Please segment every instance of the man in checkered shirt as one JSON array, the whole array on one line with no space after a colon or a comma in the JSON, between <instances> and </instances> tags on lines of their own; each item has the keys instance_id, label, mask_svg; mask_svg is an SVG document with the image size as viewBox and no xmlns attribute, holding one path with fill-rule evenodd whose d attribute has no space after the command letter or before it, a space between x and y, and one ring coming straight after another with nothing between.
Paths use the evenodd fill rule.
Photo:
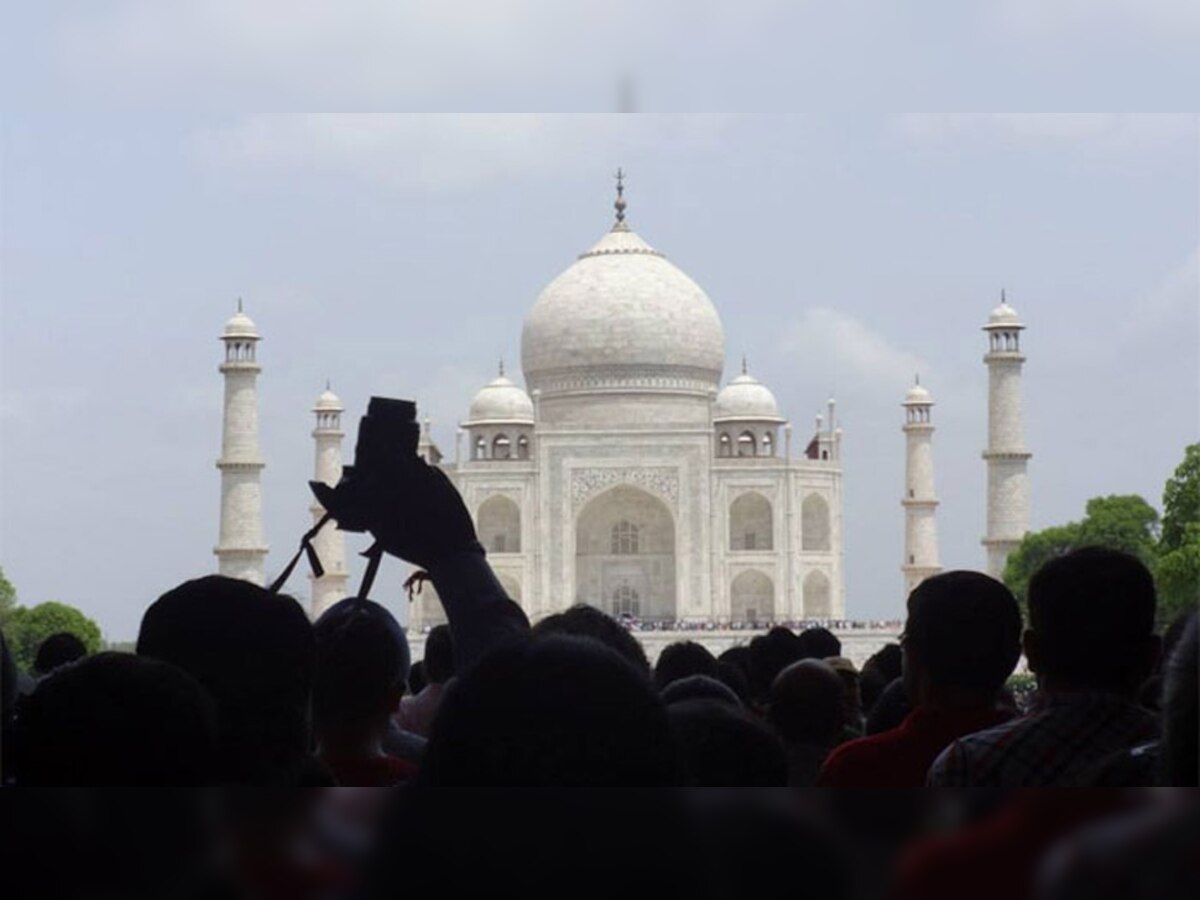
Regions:
<instances>
[{"instance_id":1,"label":"man in checkered shirt","mask_svg":"<svg viewBox=\"0 0 1200 900\"><path fill-rule=\"evenodd\" d=\"M1033 576L1028 589L1029 627L1024 636L1024 650L1030 668L1038 677L1039 692L1029 713L1019 719L958 739L943 751L928 771L928 786L1054 787L1088 785L1097 766L1108 757L1156 738L1158 728L1157 717L1137 704L1138 689L1156 668L1162 642L1153 632L1156 598L1152 576L1141 562L1127 554L1101 548L1083 548L1050 561Z\"/></svg>"}]
</instances>

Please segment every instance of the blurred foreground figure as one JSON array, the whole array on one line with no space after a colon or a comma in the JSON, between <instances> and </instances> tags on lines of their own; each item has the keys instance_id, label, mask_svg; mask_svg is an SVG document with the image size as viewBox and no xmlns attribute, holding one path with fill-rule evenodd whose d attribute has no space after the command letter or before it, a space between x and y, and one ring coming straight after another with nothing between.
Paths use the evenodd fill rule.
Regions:
<instances>
[{"instance_id":1,"label":"blurred foreground figure","mask_svg":"<svg viewBox=\"0 0 1200 900\"><path fill-rule=\"evenodd\" d=\"M168 664L121 653L107 652L61 667L42 680L21 705L16 727L16 777L19 785L54 786L204 785L213 783L216 776L216 720L214 704L194 678Z\"/></svg>"},{"instance_id":2,"label":"blurred foreground figure","mask_svg":"<svg viewBox=\"0 0 1200 900\"><path fill-rule=\"evenodd\" d=\"M409 664L409 651L405 633L391 613L375 602L347 597L327 609L315 623L316 661L313 695L313 711L318 757L340 786L383 787L405 782L415 776L416 765L384 752L383 743L393 711L403 695Z\"/></svg>"},{"instance_id":3,"label":"blurred foreground figure","mask_svg":"<svg viewBox=\"0 0 1200 900\"><path fill-rule=\"evenodd\" d=\"M194 677L210 693L218 709L219 782L234 784L292 785L311 777L309 716L314 660L313 630L301 606L290 597L275 595L250 583L221 576L209 576L189 581L163 595L149 607L142 620L137 646L138 655L171 663Z\"/></svg>"},{"instance_id":4,"label":"blurred foreground figure","mask_svg":"<svg viewBox=\"0 0 1200 900\"><path fill-rule=\"evenodd\" d=\"M421 769L420 783L443 786L643 786L679 784L679 766L666 710L647 678L613 650L591 639L554 634L513 640L487 654L470 671L458 678L443 698Z\"/></svg>"},{"instance_id":5,"label":"blurred foreground figure","mask_svg":"<svg viewBox=\"0 0 1200 900\"><path fill-rule=\"evenodd\" d=\"M39 676L45 676L62 666L82 658L87 655L86 647L76 635L66 632L59 632L48 637L39 645L33 667L34 673Z\"/></svg>"},{"instance_id":6,"label":"blurred foreground figure","mask_svg":"<svg viewBox=\"0 0 1200 900\"><path fill-rule=\"evenodd\" d=\"M818 778L819 785L842 787L923 787L930 765L954 739L1006 722L1013 714L997 708L997 694L1014 668L1020 653L1021 620L1017 603L1011 592L998 581L980 573L958 570L927 578L910 594L903 643L903 680L912 710L898 727L841 745L831 753Z\"/></svg>"},{"instance_id":7,"label":"blurred foreground figure","mask_svg":"<svg viewBox=\"0 0 1200 900\"><path fill-rule=\"evenodd\" d=\"M446 685L454 675L454 655L452 635L449 626L442 624L431 629L425 641L423 667L426 683L415 695L402 698L395 717L397 726L405 731L424 737L428 736Z\"/></svg>"},{"instance_id":8,"label":"blurred foreground figure","mask_svg":"<svg viewBox=\"0 0 1200 900\"><path fill-rule=\"evenodd\" d=\"M1161 641L1153 632L1156 598L1152 576L1139 560L1123 552L1087 547L1049 561L1032 577L1029 588L1030 627L1023 640L1030 669L1038 676L1039 694L1029 714L1006 724L959 739L940 755L928 773L931 786L1017 787L1077 786L1089 784L1092 771L1105 757L1153 739L1158 731L1156 717L1135 702L1140 688L1157 664Z\"/></svg>"},{"instance_id":9,"label":"blurred foreground figure","mask_svg":"<svg viewBox=\"0 0 1200 900\"><path fill-rule=\"evenodd\" d=\"M844 681L826 662L814 659L805 659L787 666L775 679L771 687L768 720L784 742L788 764L788 784L795 787L812 785L828 753L843 737L847 714Z\"/></svg>"}]
</instances>

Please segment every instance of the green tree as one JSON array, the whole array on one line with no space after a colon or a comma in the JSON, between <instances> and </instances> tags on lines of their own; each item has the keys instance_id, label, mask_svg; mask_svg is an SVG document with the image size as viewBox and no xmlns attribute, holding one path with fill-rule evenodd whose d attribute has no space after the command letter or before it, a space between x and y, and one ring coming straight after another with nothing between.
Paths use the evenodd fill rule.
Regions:
<instances>
[{"instance_id":1,"label":"green tree","mask_svg":"<svg viewBox=\"0 0 1200 900\"><path fill-rule=\"evenodd\" d=\"M1088 500L1084 520L1028 533L1008 558L1002 580L1017 597L1024 610L1029 581L1035 572L1049 560L1079 547L1098 545L1129 552L1153 568L1157 558L1157 534L1158 514L1144 499L1136 495L1112 495Z\"/></svg>"},{"instance_id":2,"label":"green tree","mask_svg":"<svg viewBox=\"0 0 1200 900\"><path fill-rule=\"evenodd\" d=\"M1138 557L1148 565L1152 565L1157 556L1158 534L1158 512L1141 497L1136 495L1114 495L1094 498L1087 502L1085 519L1080 524L1079 539L1086 545L1102 546L1127 552Z\"/></svg>"},{"instance_id":3,"label":"green tree","mask_svg":"<svg viewBox=\"0 0 1200 900\"><path fill-rule=\"evenodd\" d=\"M1163 551L1175 550L1185 542L1189 525L1200 522L1200 443L1189 445L1185 450L1184 459L1164 487L1161 547Z\"/></svg>"},{"instance_id":4,"label":"green tree","mask_svg":"<svg viewBox=\"0 0 1200 900\"><path fill-rule=\"evenodd\" d=\"M95 652L101 647L101 632L97 624L76 608L66 604L50 601L31 608L17 607L10 615L5 625L6 637L18 666L27 671L32 669L38 647L50 635L60 632L68 632L80 638L89 654Z\"/></svg>"},{"instance_id":5,"label":"green tree","mask_svg":"<svg viewBox=\"0 0 1200 900\"><path fill-rule=\"evenodd\" d=\"M1051 527L1040 531L1027 533L1019 545L1008 557L1003 575L1003 581L1018 599L1024 611L1029 581L1037 570L1048 561L1086 544L1081 538L1081 523L1069 523L1065 525Z\"/></svg>"},{"instance_id":6,"label":"green tree","mask_svg":"<svg viewBox=\"0 0 1200 900\"><path fill-rule=\"evenodd\" d=\"M14 587L4 574L2 567L0 567L0 626L3 626L6 620L16 607L16 591Z\"/></svg>"},{"instance_id":7,"label":"green tree","mask_svg":"<svg viewBox=\"0 0 1200 900\"><path fill-rule=\"evenodd\" d=\"M1162 553L1159 557L1155 572L1159 596L1159 617L1162 622L1169 623L1182 614L1195 610L1200 604L1200 522L1189 522L1177 546Z\"/></svg>"}]
</instances>

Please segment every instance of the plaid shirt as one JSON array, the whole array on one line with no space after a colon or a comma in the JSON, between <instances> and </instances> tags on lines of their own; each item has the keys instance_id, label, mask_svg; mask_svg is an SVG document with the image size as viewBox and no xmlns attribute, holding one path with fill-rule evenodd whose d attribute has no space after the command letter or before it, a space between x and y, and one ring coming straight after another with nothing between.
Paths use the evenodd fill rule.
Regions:
<instances>
[{"instance_id":1,"label":"plaid shirt","mask_svg":"<svg viewBox=\"0 0 1200 900\"><path fill-rule=\"evenodd\" d=\"M1039 696L1027 716L959 739L944 750L930 768L926 781L929 786L964 787L1063 787L1087 785L1092 770L1104 758L1157 737L1158 722L1152 713L1123 698L1109 694L1065 693Z\"/></svg>"}]
</instances>

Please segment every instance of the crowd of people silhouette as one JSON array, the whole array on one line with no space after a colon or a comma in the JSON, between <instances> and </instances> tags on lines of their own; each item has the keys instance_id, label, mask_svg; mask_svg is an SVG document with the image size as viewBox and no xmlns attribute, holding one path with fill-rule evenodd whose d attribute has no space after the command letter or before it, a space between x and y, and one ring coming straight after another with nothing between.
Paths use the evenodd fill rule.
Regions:
<instances>
[{"instance_id":1,"label":"crowd of people silhouette","mask_svg":"<svg viewBox=\"0 0 1200 900\"><path fill-rule=\"evenodd\" d=\"M588 871L591 887L618 889L627 860L646 889L743 892L754 882L767 890L782 859L821 897L857 896L864 889L846 852L884 839L855 844L830 823L867 814L844 798L817 815L810 793L691 793L682 787L970 787L991 789L954 802L963 828L891 846L891 865L872 885L895 896L1026 896L1035 879L1045 879L1052 897L1090 896L1103 868L1135 879L1132 857L1197 837L1195 804L1141 788L1197 785L1197 615L1157 634L1154 580L1136 557L1099 547L1074 551L1048 562L1029 583L1027 622L1006 586L978 572L952 571L926 579L909 596L903 635L856 670L828 629L776 627L717 657L691 640L667 646L652 667L630 628L595 608L579 605L532 625L495 579L459 495L440 471L420 465L370 528L385 550L422 568L437 587L449 624L430 631L421 664L411 666L406 634L390 612L364 597L347 597L311 624L297 601L242 581L211 575L171 588L145 610L134 654L85 654L67 636L50 637L37 655L37 686L20 695L13 659L3 650L3 778L5 785L74 786L404 787L351 800L341 793L224 794L237 883L254 885L248 896L389 896L424 885L450 891L485 871L498 884L532 887ZM300 824L341 820L340 844L323 831L325 868L306 867L286 850ZM660 788L654 793L537 791L523 796L520 829L508 795L431 792L432 787ZM72 801L58 795L22 828L30 840L54 835ZM1005 688L1023 652L1039 688L1026 705ZM1065 801L1013 788L1071 786L1125 790L1080 793ZM74 896L74 869L47 875L60 897ZM931 816L929 800L905 795L908 822ZM175 799L188 812L174 827L204 829L194 802ZM68 826L90 835L104 817L96 812ZM152 867L169 884L188 867ZM1050 848L1067 846L1067 858L1047 857ZM211 888L212 872L188 890ZM1089 833L1099 819L1110 831Z\"/></svg>"}]
</instances>

